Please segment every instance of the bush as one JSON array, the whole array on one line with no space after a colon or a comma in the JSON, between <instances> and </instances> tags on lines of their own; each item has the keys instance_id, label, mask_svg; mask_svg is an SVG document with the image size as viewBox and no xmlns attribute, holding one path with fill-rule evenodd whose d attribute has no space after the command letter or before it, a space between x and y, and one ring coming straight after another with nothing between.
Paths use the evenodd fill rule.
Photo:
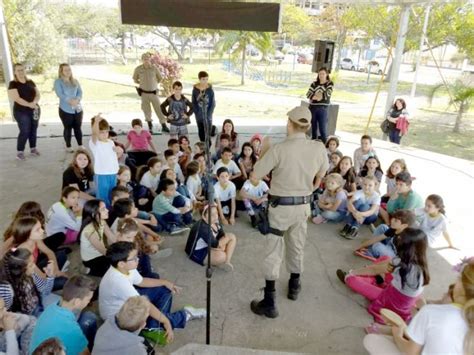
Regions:
<instances>
[{"instance_id":1,"label":"bush","mask_svg":"<svg viewBox=\"0 0 474 355\"><path fill-rule=\"evenodd\" d=\"M172 94L172 86L173 82L181 78L181 74L183 69L178 62L169 57L163 56L158 53L152 54L151 62L158 67L162 77L162 82L161 82L165 96L167 97Z\"/></svg>"}]
</instances>

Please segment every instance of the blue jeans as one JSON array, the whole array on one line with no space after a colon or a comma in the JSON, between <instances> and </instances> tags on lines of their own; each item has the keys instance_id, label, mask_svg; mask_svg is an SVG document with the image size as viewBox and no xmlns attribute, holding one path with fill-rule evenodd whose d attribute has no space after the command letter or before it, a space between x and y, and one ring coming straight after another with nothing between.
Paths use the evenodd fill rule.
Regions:
<instances>
[{"instance_id":1,"label":"blue jeans","mask_svg":"<svg viewBox=\"0 0 474 355\"><path fill-rule=\"evenodd\" d=\"M151 264L149 255L139 253L139 258L138 265L137 269L142 276L148 278L159 279L160 277L158 273L154 272L153 268Z\"/></svg>"},{"instance_id":2,"label":"blue jeans","mask_svg":"<svg viewBox=\"0 0 474 355\"><path fill-rule=\"evenodd\" d=\"M377 258L384 256L394 257L396 254L396 248L393 242L393 238L387 238L370 246L369 246L367 250L370 255ZM373 233L374 236L379 236L385 233L389 228L386 224L382 224L377 227Z\"/></svg>"},{"instance_id":3,"label":"blue jeans","mask_svg":"<svg viewBox=\"0 0 474 355\"><path fill-rule=\"evenodd\" d=\"M100 175L94 174L94 181L96 189L96 198L101 200L105 202L107 207L111 207L111 193L112 189L116 186L117 180L117 174L105 175Z\"/></svg>"},{"instance_id":4,"label":"blue jeans","mask_svg":"<svg viewBox=\"0 0 474 355\"><path fill-rule=\"evenodd\" d=\"M353 203L353 204L356 210L360 212L365 212L371 209L371 205L364 203L359 200L358 200ZM353 216L352 213L349 213L346 219L346 223L354 227L359 227L360 225ZM378 218L377 214L373 214L364 218L363 224L368 225L375 222Z\"/></svg>"},{"instance_id":5,"label":"blue jeans","mask_svg":"<svg viewBox=\"0 0 474 355\"><path fill-rule=\"evenodd\" d=\"M166 231L169 232L171 231L172 227L176 225L179 226L187 225L192 223L192 213L188 212L184 214L179 213L175 214L170 212L162 215L154 214L159 222ZM172 205L176 208L180 208L185 207L186 202L183 196L178 195L174 199Z\"/></svg>"},{"instance_id":6,"label":"blue jeans","mask_svg":"<svg viewBox=\"0 0 474 355\"><path fill-rule=\"evenodd\" d=\"M92 350L94 343L95 336L97 332L97 316L93 312L87 311L83 311L79 316L77 321L81 329L88 341L88 346L89 350Z\"/></svg>"},{"instance_id":7,"label":"blue jeans","mask_svg":"<svg viewBox=\"0 0 474 355\"><path fill-rule=\"evenodd\" d=\"M312 139L318 139L318 127L319 129L319 136L321 140L325 143L327 139L328 115L328 111L327 106L317 105L310 105L310 109L312 116L311 125L312 135Z\"/></svg>"},{"instance_id":8,"label":"blue jeans","mask_svg":"<svg viewBox=\"0 0 474 355\"><path fill-rule=\"evenodd\" d=\"M400 144L401 139L400 130L396 129L391 129L389 132L389 138L390 142L398 144Z\"/></svg>"},{"instance_id":9,"label":"blue jeans","mask_svg":"<svg viewBox=\"0 0 474 355\"><path fill-rule=\"evenodd\" d=\"M184 328L186 324L186 314L184 310L179 311L171 313L172 301L172 292L167 288L163 286L159 287L146 288L136 287L137 291L140 295L147 296L151 303L161 311L169 320L173 329L178 328ZM162 325L156 320L150 317L149 317L147 321L147 328L162 328Z\"/></svg>"},{"instance_id":10,"label":"blue jeans","mask_svg":"<svg viewBox=\"0 0 474 355\"><path fill-rule=\"evenodd\" d=\"M33 110L29 111L14 111L14 117L17 122L19 129L19 134L17 140L17 151L22 152L25 150L26 142L29 141L30 150L36 148L37 132L38 124L39 120L33 120Z\"/></svg>"},{"instance_id":11,"label":"blue jeans","mask_svg":"<svg viewBox=\"0 0 474 355\"><path fill-rule=\"evenodd\" d=\"M322 217L331 222L333 222L337 223L342 221L346 218L347 214L347 212L337 211L333 211L321 210L321 208L317 205L317 201L315 201L315 204L314 209L312 214L315 216L321 215Z\"/></svg>"}]
</instances>

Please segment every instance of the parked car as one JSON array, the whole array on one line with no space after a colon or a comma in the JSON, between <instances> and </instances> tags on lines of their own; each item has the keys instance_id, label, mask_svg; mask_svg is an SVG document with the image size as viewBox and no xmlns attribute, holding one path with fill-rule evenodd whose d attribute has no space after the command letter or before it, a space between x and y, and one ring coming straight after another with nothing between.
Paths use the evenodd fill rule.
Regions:
<instances>
[{"instance_id":1,"label":"parked car","mask_svg":"<svg viewBox=\"0 0 474 355\"><path fill-rule=\"evenodd\" d=\"M380 75L382 75L383 71L383 69L378 61L374 60L370 60L372 61L367 62L365 71L368 72L374 73Z\"/></svg>"},{"instance_id":2,"label":"parked car","mask_svg":"<svg viewBox=\"0 0 474 355\"><path fill-rule=\"evenodd\" d=\"M302 53L298 53L297 62L301 64L312 64L313 60L313 55L309 54Z\"/></svg>"},{"instance_id":3,"label":"parked car","mask_svg":"<svg viewBox=\"0 0 474 355\"><path fill-rule=\"evenodd\" d=\"M356 70L355 64L353 63L352 59L348 58L343 58L341 62L341 69L349 70L353 71Z\"/></svg>"}]
</instances>

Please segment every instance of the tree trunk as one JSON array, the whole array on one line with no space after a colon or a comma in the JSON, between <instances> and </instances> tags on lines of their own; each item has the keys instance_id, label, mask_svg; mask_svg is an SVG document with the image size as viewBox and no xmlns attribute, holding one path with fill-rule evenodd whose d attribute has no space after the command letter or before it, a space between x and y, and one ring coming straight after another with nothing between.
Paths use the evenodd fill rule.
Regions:
<instances>
[{"instance_id":1,"label":"tree trunk","mask_svg":"<svg viewBox=\"0 0 474 355\"><path fill-rule=\"evenodd\" d=\"M337 41L337 60L335 68L335 71L338 71L340 69L341 63L342 57L341 59L343 46L344 45L346 38L347 30L344 28L339 34L338 32ZM330 70L331 70L331 68L327 68Z\"/></svg>"},{"instance_id":2,"label":"tree trunk","mask_svg":"<svg viewBox=\"0 0 474 355\"><path fill-rule=\"evenodd\" d=\"M168 42L173 50L176 54L178 57L178 61L179 61L183 60L183 56L181 54L179 50L173 42L171 38L172 33L170 31L170 36L166 36L166 35L160 32L155 30L156 31L153 31L154 34L162 38Z\"/></svg>"},{"instance_id":3,"label":"tree trunk","mask_svg":"<svg viewBox=\"0 0 474 355\"><path fill-rule=\"evenodd\" d=\"M455 124L453 130L454 133L460 133L460 128L462 121L463 116L465 109L465 104L463 100L460 105L456 117Z\"/></svg>"},{"instance_id":4,"label":"tree trunk","mask_svg":"<svg viewBox=\"0 0 474 355\"><path fill-rule=\"evenodd\" d=\"M245 85L245 69L246 51L246 44L243 48L242 55L242 62L241 79L241 84L242 86Z\"/></svg>"},{"instance_id":5,"label":"tree trunk","mask_svg":"<svg viewBox=\"0 0 474 355\"><path fill-rule=\"evenodd\" d=\"M122 61L125 66L127 64L126 51L126 44L125 46L126 34L124 33L122 33L121 38L121 51Z\"/></svg>"}]
</instances>

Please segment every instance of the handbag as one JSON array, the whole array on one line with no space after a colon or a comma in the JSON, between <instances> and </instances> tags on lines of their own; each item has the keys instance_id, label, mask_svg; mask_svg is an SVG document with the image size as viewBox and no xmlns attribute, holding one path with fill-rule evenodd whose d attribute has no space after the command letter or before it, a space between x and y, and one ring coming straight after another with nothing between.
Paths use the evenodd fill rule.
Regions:
<instances>
[{"instance_id":1,"label":"handbag","mask_svg":"<svg viewBox=\"0 0 474 355\"><path fill-rule=\"evenodd\" d=\"M390 124L391 122L387 119L386 119L381 123L380 127L383 133L388 134L390 130Z\"/></svg>"}]
</instances>

